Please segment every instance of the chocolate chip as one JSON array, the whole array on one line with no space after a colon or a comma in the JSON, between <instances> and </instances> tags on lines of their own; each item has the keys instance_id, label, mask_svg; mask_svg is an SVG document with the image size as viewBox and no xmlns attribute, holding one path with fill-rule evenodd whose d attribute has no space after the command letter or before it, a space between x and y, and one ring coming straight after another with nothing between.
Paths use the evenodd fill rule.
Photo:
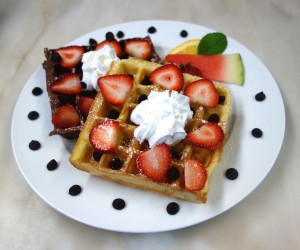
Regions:
<instances>
[{"instance_id":1,"label":"chocolate chip","mask_svg":"<svg viewBox=\"0 0 300 250\"><path fill-rule=\"evenodd\" d=\"M172 180L173 181L177 180L179 178L180 174L180 172L177 167L170 167L167 172L167 175L168 179Z\"/></svg>"},{"instance_id":2,"label":"chocolate chip","mask_svg":"<svg viewBox=\"0 0 300 250\"><path fill-rule=\"evenodd\" d=\"M218 104L220 104L220 105L224 104L225 100L225 96L219 96L219 99Z\"/></svg>"},{"instance_id":3,"label":"chocolate chip","mask_svg":"<svg viewBox=\"0 0 300 250\"><path fill-rule=\"evenodd\" d=\"M105 36L107 41L111 42L112 41L114 40L114 34L111 32L107 32Z\"/></svg>"},{"instance_id":4,"label":"chocolate chip","mask_svg":"<svg viewBox=\"0 0 300 250\"><path fill-rule=\"evenodd\" d=\"M112 158L109 162L109 167L114 170L118 170L122 168L123 164L123 161L119 158L115 157L117 158Z\"/></svg>"},{"instance_id":5,"label":"chocolate chip","mask_svg":"<svg viewBox=\"0 0 300 250\"><path fill-rule=\"evenodd\" d=\"M212 114L208 117L208 121L211 122L215 123L219 123L219 118L218 114L214 113Z\"/></svg>"},{"instance_id":6,"label":"chocolate chip","mask_svg":"<svg viewBox=\"0 0 300 250\"><path fill-rule=\"evenodd\" d=\"M120 31L117 32L117 37L119 38L123 38L124 36L124 32Z\"/></svg>"},{"instance_id":7,"label":"chocolate chip","mask_svg":"<svg viewBox=\"0 0 300 250\"><path fill-rule=\"evenodd\" d=\"M28 119L33 120L35 120L39 118L39 113L36 111L32 111L28 113Z\"/></svg>"},{"instance_id":8,"label":"chocolate chip","mask_svg":"<svg viewBox=\"0 0 300 250\"><path fill-rule=\"evenodd\" d=\"M80 194L82 190L81 186L77 185L72 185L74 186L71 186L69 190L69 194L72 196L76 196Z\"/></svg>"},{"instance_id":9,"label":"chocolate chip","mask_svg":"<svg viewBox=\"0 0 300 250\"><path fill-rule=\"evenodd\" d=\"M98 44L96 40L92 38L90 38L89 41L89 45L94 47L98 45L96 44Z\"/></svg>"},{"instance_id":10,"label":"chocolate chip","mask_svg":"<svg viewBox=\"0 0 300 250\"><path fill-rule=\"evenodd\" d=\"M179 210L179 206L176 202L172 202L168 204L166 208L166 209L168 213L168 214L173 215L177 214Z\"/></svg>"},{"instance_id":11,"label":"chocolate chip","mask_svg":"<svg viewBox=\"0 0 300 250\"><path fill-rule=\"evenodd\" d=\"M51 61L56 62L57 62L57 63L61 61L62 58L61 57L59 53L55 52L53 52L51 56Z\"/></svg>"},{"instance_id":12,"label":"chocolate chip","mask_svg":"<svg viewBox=\"0 0 300 250\"><path fill-rule=\"evenodd\" d=\"M98 162L99 162L102 156L102 153L95 151L93 153L93 159Z\"/></svg>"},{"instance_id":13,"label":"chocolate chip","mask_svg":"<svg viewBox=\"0 0 300 250\"><path fill-rule=\"evenodd\" d=\"M145 100L147 100L148 96L144 94L143 94L139 96L137 101L138 103L138 104Z\"/></svg>"},{"instance_id":14,"label":"chocolate chip","mask_svg":"<svg viewBox=\"0 0 300 250\"><path fill-rule=\"evenodd\" d=\"M48 162L47 167L48 170L51 171L52 171L58 168L58 164L56 160L54 159L52 159L52 160Z\"/></svg>"},{"instance_id":15,"label":"chocolate chip","mask_svg":"<svg viewBox=\"0 0 300 250\"><path fill-rule=\"evenodd\" d=\"M148 33L152 34L156 32L156 28L153 26L152 26L148 28Z\"/></svg>"},{"instance_id":16,"label":"chocolate chip","mask_svg":"<svg viewBox=\"0 0 300 250\"><path fill-rule=\"evenodd\" d=\"M225 171L225 176L230 180L234 180L238 178L238 171L234 168L230 168Z\"/></svg>"},{"instance_id":17,"label":"chocolate chip","mask_svg":"<svg viewBox=\"0 0 300 250\"><path fill-rule=\"evenodd\" d=\"M255 97L256 101L260 101L258 102L264 101L266 97L264 93L265 92L260 92L256 94Z\"/></svg>"},{"instance_id":18,"label":"chocolate chip","mask_svg":"<svg viewBox=\"0 0 300 250\"><path fill-rule=\"evenodd\" d=\"M113 208L115 208L117 210L121 210L125 208L125 204L126 205L124 200L120 198L116 198L118 199L113 200L112 204Z\"/></svg>"},{"instance_id":19,"label":"chocolate chip","mask_svg":"<svg viewBox=\"0 0 300 250\"><path fill-rule=\"evenodd\" d=\"M81 82L81 85L82 89L86 89L87 88L87 84L85 82Z\"/></svg>"},{"instance_id":20,"label":"chocolate chip","mask_svg":"<svg viewBox=\"0 0 300 250\"><path fill-rule=\"evenodd\" d=\"M188 32L185 30L183 30L180 32L180 36L184 38L188 36Z\"/></svg>"},{"instance_id":21,"label":"chocolate chip","mask_svg":"<svg viewBox=\"0 0 300 250\"><path fill-rule=\"evenodd\" d=\"M150 80L148 76L144 77L144 78L141 83L141 85L147 86L148 85L153 85L153 84Z\"/></svg>"},{"instance_id":22,"label":"chocolate chip","mask_svg":"<svg viewBox=\"0 0 300 250\"><path fill-rule=\"evenodd\" d=\"M33 87L32 93L34 96L38 96L42 94L43 92L43 90L39 87L35 87L34 89Z\"/></svg>"},{"instance_id":23,"label":"chocolate chip","mask_svg":"<svg viewBox=\"0 0 300 250\"><path fill-rule=\"evenodd\" d=\"M40 149L41 145L39 141L33 140L29 143L29 148L32 150L36 151L36 150Z\"/></svg>"},{"instance_id":24,"label":"chocolate chip","mask_svg":"<svg viewBox=\"0 0 300 250\"><path fill-rule=\"evenodd\" d=\"M119 111L118 111L114 109L112 109L112 111L111 109L107 115L107 118L116 120L119 116Z\"/></svg>"},{"instance_id":25,"label":"chocolate chip","mask_svg":"<svg viewBox=\"0 0 300 250\"><path fill-rule=\"evenodd\" d=\"M172 149L171 150L171 154L173 159L178 160L180 160L182 156L182 153L179 152Z\"/></svg>"},{"instance_id":26,"label":"chocolate chip","mask_svg":"<svg viewBox=\"0 0 300 250\"><path fill-rule=\"evenodd\" d=\"M259 138L262 137L263 133L259 128L254 128L251 133L255 138Z\"/></svg>"}]
</instances>

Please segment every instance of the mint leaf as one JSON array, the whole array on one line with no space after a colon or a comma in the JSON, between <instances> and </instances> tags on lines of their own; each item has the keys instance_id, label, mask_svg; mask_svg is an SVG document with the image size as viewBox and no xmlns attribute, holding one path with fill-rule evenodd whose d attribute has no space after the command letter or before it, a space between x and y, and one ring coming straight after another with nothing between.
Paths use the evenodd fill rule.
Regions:
<instances>
[{"instance_id":1,"label":"mint leaf","mask_svg":"<svg viewBox=\"0 0 300 250\"><path fill-rule=\"evenodd\" d=\"M222 33L217 32L213 33L210 33L204 36L201 40L198 46L198 54L219 54L223 53L227 46L227 39L225 35Z\"/></svg>"}]
</instances>

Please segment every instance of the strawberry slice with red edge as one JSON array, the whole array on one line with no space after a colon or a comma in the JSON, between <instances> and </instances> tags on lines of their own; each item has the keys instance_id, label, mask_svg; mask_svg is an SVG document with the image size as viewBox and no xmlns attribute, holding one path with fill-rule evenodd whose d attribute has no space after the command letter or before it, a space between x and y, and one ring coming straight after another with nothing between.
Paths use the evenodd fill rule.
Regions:
<instances>
[{"instance_id":1,"label":"strawberry slice with red edge","mask_svg":"<svg viewBox=\"0 0 300 250\"><path fill-rule=\"evenodd\" d=\"M78 74L73 73L69 73L58 79L54 82L52 84L50 87L50 89L54 92L58 93L71 95L78 94L81 92L82 88L80 79L80 75Z\"/></svg>"},{"instance_id":2,"label":"strawberry slice with red edge","mask_svg":"<svg viewBox=\"0 0 300 250\"><path fill-rule=\"evenodd\" d=\"M63 47L55 50L55 52L59 54L61 58L60 62L59 60L60 65L66 68L72 68L74 67L81 61L84 50L82 47L78 46L70 46L66 47Z\"/></svg>"},{"instance_id":3,"label":"strawberry slice with red edge","mask_svg":"<svg viewBox=\"0 0 300 250\"><path fill-rule=\"evenodd\" d=\"M87 117L90 110L92 104L94 100L94 98L88 97L86 97L82 96L81 98L80 96L77 102L77 107L80 113L85 117Z\"/></svg>"},{"instance_id":4,"label":"strawberry slice with red edge","mask_svg":"<svg viewBox=\"0 0 300 250\"><path fill-rule=\"evenodd\" d=\"M207 179L207 174L206 170L200 162L196 160L190 159L184 161L184 173L185 187L187 190L194 191L198 191L202 189L203 189Z\"/></svg>"},{"instance_id":5,"label":"strawberry slice with red edge","mask_svg":"<svg viewBox=\"0 0 300 250\"><path fill-rule=\"evenodd\" d=\"M183 75L180 69L174 64L166 64L154 70L149 76L150 81L154 84L158 85L166 89L179 91L183 88L184 80Z\"/></svg>"},{"instance_id":6,"label":"strawberry slice with red edge","mask_svg":"<svg viewBox=\"0 0 300 250\"><path fill-rule=\"evenodd\" d=\"M110 153L114 151L117 147L117 139L118 131L120 124L116 121L110 120L106 120L95 127L91 132L89 138L91 144L95 151L102 153Z\"/></svg>"},{"instance_id":7,"label":"strawberry slice with red edge","mask_svg":"<svg viewBox=\"0 0 300 250\"><path fill-rule=\"evenodd\" d=\"M132 76L124 74L117 74L115 75L110 75L104 76L99 78L97 83L103 96L105 100L111 104L118 106L124 104L126 98L128 93L129 93L133 86L133 80Z\"/></svg>"},{"instance_id":8,"label":"strawberry slice with red edge","mask_svg":"<svg viewBox=\"0 0 300 250\"><path fill-rule=\"evenodd\" d=\"M164 182L166 180L167 172L170 166L172 157L171 155L171 151L168 145L166 144L160 144L144 152L137 158L136 163L139 170L145 175L154 181L160 183L160 182Z\"/></svg>"},{"instance_id":9,"label":"strawberry slice with red edge","mask_svg":"<svg viewBox=\"0 0 300 250\"><path fill-rule=\"evenodd\" d=\"M133 57L139 58L140 59L147 60L150 56L152 51L152 47L150 42L149 40L133 39L129 39L125 44L125 45L124 49L127 54Z\"/></svg>"},{"instance_id":10,"label":"strawberry slice with red edge","mask_svg":"<svg viewBox=\"0 0 300 250\"><path fill-rule=\"evenodd\" d=\"M113 40L105 40L101 42L96 46L95 50L99 50L105 46L106 45L108 45L114 49L117 56L117 57L121 57L123 53L122 47L121 46L117 40L115 39L111 39Z\"/></svg>"},{"instance_id":11,"label":"strawberry slice with red edge","mask_svg":"<svg viewBox=\"0 0 300 250\"><path fill-rule=\"evenodd\" d=\"M56 112L52 115L52 122L55 127L63 128L67 128L74 127L78 125L80 121L80 117L78 113L74 107L70 104L66 104L58 108Z\"/></svg>"},{"instance_id":12,"label":"strawberry slice with red edge","mask_svg":"<svg viewBox=\"0 0 300 250\"><path fill-rule=\"evenodd\" d=\"M224 133L222 128L217 124L212 122L209 122L204 124L199 128L189 133L188 133L187 137L191 142L193 144L196 146L204 148L215 149L221 146L223 142L224 138Z\"/></svg>"},{"instance_id":13,"label":"strawberry slice with red edge","mask_svg":"<svg viewBox=\"0 0 300 250\"><path fill-rule=\"evenodd\" d=\"M217 106L219 101L219 94L215 86L211 80L205 79L201 79L191 83L186 87L184 91L184 95L188 96L190 99L191 103L194 103L202 105L209 108L213 108Z\"/></svg>"}]
</instances>

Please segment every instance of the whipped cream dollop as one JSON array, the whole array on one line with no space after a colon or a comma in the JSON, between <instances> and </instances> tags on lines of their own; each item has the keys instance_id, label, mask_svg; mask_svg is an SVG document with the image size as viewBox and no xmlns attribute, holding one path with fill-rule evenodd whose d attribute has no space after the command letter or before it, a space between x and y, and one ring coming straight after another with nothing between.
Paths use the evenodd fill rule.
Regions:
<instances>
[{"instance_id":1,"label":"whipped cream dollop","mask_svg":"<svg viewBox=\"0 0 300 250\"><path fill-rule=\"evenodd\" d=\"M164 92L151 91L147 100L141 102L133 111L130 118L132 122L139 126L134 130L134 137L141 143L147 139L151 148L159 144L164 143L171 145L175 144L186 137L186 133L184 128L187 121L192 118L193 114L190 108L188 97L178 93L177 91L162 91Z\"/></svg>"},{"instance_id":2,"label":"whipped cream dollop","mask_svg":"<svg viewBox=\"0 0 300 250\"><path fill-rule=\"evenodd\" d=\"M97 84L97 81L99 77L105 75L110 68L112 62L114 61L118 61L119 59L116 55L116 54L115 50L111 47L107 45L103 46L100 50L94 51L90 51L83 54L82 61L83 65L82 66L83 76L82 81L87 84L87 89L92 90L94 89L99 90L99 88Z\"/></svg>"}]
</instances>

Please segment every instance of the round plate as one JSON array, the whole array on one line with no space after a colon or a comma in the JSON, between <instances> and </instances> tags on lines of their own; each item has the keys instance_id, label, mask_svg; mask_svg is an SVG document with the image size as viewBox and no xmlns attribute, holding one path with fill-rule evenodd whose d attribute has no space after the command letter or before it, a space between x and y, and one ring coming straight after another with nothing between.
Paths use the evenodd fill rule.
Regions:
<instances>
[{"instance_id":1,"label":"round plate","mask_svg":"<svg viewBox=\"0 0 300 250\"><path fill-rule=\"evenodd\" d=\"M18 165L24 177L35 192L45 201L55 209L73 219L92 226L109 230L125 232L154 232L178 229L193 225L215 217L238 203L255 189L270 171L278 155L283 141L285 126L285 114L283 102L280 92L272 76L264 65L257 57L241 44L228 37L228 47L224 53L240 53L245 67L245 86L228 85L232 94L233 106L228 140L223 153L223 158L220 164L215 168L210 184L210 189L207 204L195 204L106 181L76 169L67 161L76 140L66 140L59 136L48 136L48 132L52 129L50 107L45 86L45 75L41 66L35 71L24 87L17 101L13 115L11 133L13 151ZM127 23L106 27L85 35L69 43L76 45L88 45L89 38L93 38L99 41L104 40L106 32L111 31L116 35L120 30L125 34L124 38L141 37L150 35L158 53L164 58L168 51L184 41L191 39L198 39L214 30L193 24L173 21L151 20ZM166 210L166 206L171 202L177 202L181 208L176 215L169 215ZM224 174L227 168L236 168L240 174L236 180L228 180ZM112 201L117 198L125 199L126 207L122 210L117 210L112 207ZM76 184L82 186L82 192L76 196L69 195L69 188ZM53 158L58 162L59 166L55 171L47 171L47 163ZM34 151L29 149L29 144L33 139L41 142L41 149ZM252 137L251 130L258 127L264 133L261 138ZM255 101L255 95L262 91L266 94L266 99L261 102ZM28 114L32 111L36 111L41 115L35 120L28 119ZM36 86L42 88L43 92L40 96L33 96L32 91ZM153 26L157 32L149 34L148 29ZM183 29L189 34L185 37L180 36Z\"/></svg>"}]
</instances>

